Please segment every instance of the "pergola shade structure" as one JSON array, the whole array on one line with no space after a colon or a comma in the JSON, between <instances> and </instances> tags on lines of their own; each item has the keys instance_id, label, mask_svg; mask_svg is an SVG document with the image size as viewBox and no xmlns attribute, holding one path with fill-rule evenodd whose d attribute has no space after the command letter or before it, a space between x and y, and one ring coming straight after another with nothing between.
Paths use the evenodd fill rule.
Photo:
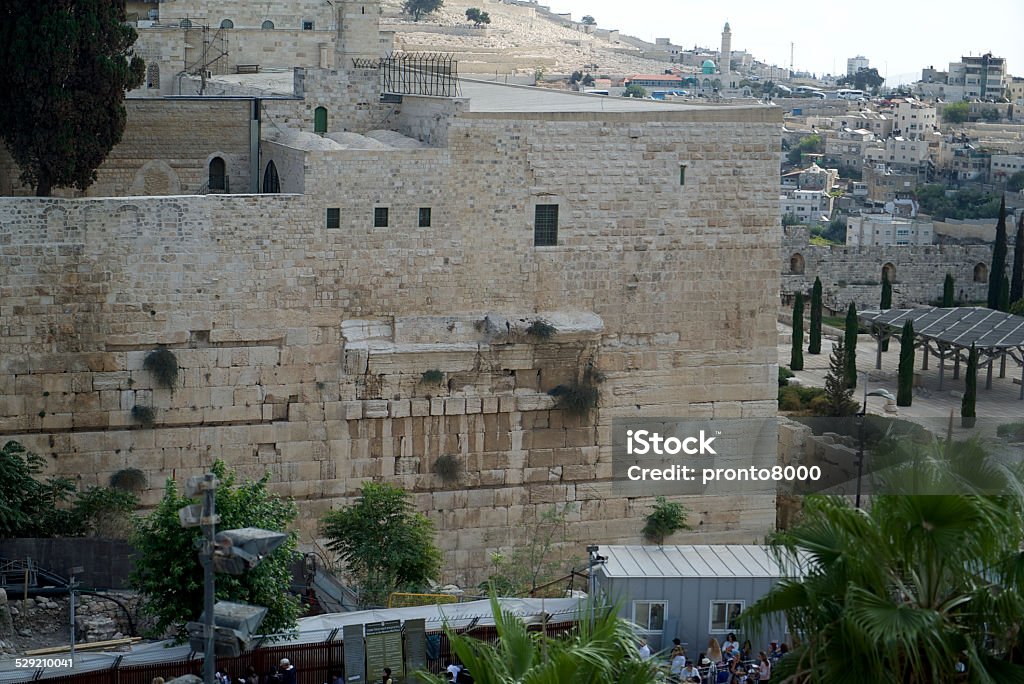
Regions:
<instances>
[{"instance_id":1,"label":"pergola shade structure","mask_svg":"<svg viewBox=\"0 0 1024 684\"><path fill-rule=\"evenodd\" d=\"M900 338L906 320L913 320L914 344L924 350L922 369L927 371L929 354L939 359L939 389L942 389L946 358L954 358L954 379L958 378L961 359L966 363L970 347L973 343L978 353L978 369L986 368L986 389L991 389L994 362L998 359L1000 363L999 377L1005 377L1007 355L1022 367L1020 399L1024 399L1024 317L980 307L894 309L879 311L865 311L858 314L859 320L869 328L878 345L875 368L881 368L882 342L891 337Z\"/></svg>"}]
</instances>

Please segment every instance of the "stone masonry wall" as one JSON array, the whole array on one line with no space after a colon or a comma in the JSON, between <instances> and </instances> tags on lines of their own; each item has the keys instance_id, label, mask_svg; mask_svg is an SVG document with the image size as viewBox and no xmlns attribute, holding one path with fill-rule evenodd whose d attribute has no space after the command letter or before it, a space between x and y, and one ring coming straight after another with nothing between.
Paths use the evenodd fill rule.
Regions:
<instances>
[{"instance_id":1,"label":"stone masonry wall","mask_svg":"<svg viewBox=\"0 0 1024 684\"><path fill-rule=\"evenodd\" d=\"M309 153L304 195L223 196L70 200L7 197L0 205L0 434L46 456L53 472L77 475L82 485L105 484L119 468L140 467L150 479L144 503L155 504L164 478L199 474L219 457L251 478L270 470L275 491L298 499L303 543L311 543L321 513L350 501L367 478L405 485L438 526L448 582L475 583L487 572L488 551L523 543L530 522L554 505L570 503L565 553L580 556L586 543L635 543L652 500L617 497L610 486L611 418L632 416L757 417L775 415L776 311L779 293L777 180L778 112L770 109L718 109L642 114L461 115L451 121L447 149ZM686 502L704 541L746 543L761 539L775 522L774 498L693 497ZM605 373L598 409L585 418L566 416L546 392L579 376L590 363ZM157 344L172 348L182 369L175 391L155 386L143 359ZM533 247L533 206L559 204L558 247ZM440 455L454 455L463 468L459 481L445 481L431 471ZM537 316L553 321L559 332L545 342L522 333ZM148 430L131 417L136 405L153 407L156 426ZM394 221L386 228L373 228L372 206L387 206ZM325 229L324 210L341 207L341 229ZM419 228L414 221L418 207L432 206L431 227ZM439 385L422 380L427 369L442 372ZM685 186L679 183L679 164L688 164Z\"/></svg>"},{"instance_id":2,"label":"stone masonry wall","mask_svg":"<svg viewBox=\"0 0 1024 684\"><path fill-rule=\"evenodd\" d=\"M247 191L249 179L249 140L250 102L243 100L172 100L139 98L125 100L128 120L122 141L115 147L97 171L97 181L84 193L90 197L140 195L171 195L196 193L207 184L209 177L209 161L217 155L225 160L229 189L235 192ZM20 172L4 146L0 145L0 195L32 195L34 190L21 185L17 179ZM57 189L55 195L74 196L74 189Z\"/></svg>"},{"instance_id":3,"label":"stone masonry wall","mask_svg":"<svg viewBox=\"0 0 1024 684\"><path fill-rule=\"evenodd\" d=\"M783 244L781 264L783 292L810 291L817 276L822 280L824 305L834 309L845 309L852 300L859 309L877 308L880 298L883 267L890 263L895 269L893 307L925 306L941 298L946 272L951 273L955 280L956 297L968 302L984 300L987 295L987 275L992 256L992 245L968 245L962 246L940 245L919 247L899 246L859 247L835 246L810 246L806 238L806 230L790 230ZM792 260L803 263L803 273L793 273ZM984 276L979 280L975 280L975 269L981 264ZM1013 246L1009 248L1007 264L1012 264Z\"/></svg>"}]
</instances>

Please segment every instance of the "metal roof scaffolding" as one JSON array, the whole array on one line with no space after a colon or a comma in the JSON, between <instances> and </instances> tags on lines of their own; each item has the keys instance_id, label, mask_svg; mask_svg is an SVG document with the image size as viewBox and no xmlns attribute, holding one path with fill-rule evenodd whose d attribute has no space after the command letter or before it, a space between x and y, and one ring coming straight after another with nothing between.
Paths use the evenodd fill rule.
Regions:
<instances>
[{"instance_id":1,"label":"metal roof scaffolding","mask_svg":"<svg viewBox=\"0 0 1024 684\"><path fill-rule=\"evenodd\" d=\"M979 368L986 368L986 389L991 389L994 363L997 358L1000 362L999 378L1006 378L1006 356L1010 357L1022 367L1021 388L1018 399L1024 400L1024 317L980 307L956 307L948 308L893 309L880 311L865 311L858 314L859 320L871 328L871 334L877 341L876 369L881 368L882 343L891 337L900 338L903 326L907 320L913 320L915 344L925 350L921 369L927 371L929 354L939 359L939 390L942 390L946 358L952 356L954 360L954 379L958 378L961 359L966 363L970 347L974 344L979 356Z\"/></svg>"}]
</instances>

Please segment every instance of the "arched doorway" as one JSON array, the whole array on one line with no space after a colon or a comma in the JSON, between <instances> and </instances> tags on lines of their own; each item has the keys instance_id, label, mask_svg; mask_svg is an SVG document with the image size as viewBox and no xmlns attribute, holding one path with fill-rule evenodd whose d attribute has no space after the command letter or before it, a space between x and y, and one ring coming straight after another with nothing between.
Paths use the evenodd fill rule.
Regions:
<instances>
[{"instance_id":1,"label":"arched doorway","mask_svg":"<svg viewBox=\"0 0 1024 684\"><path fill-rule=\"evenodd\" d=\"M801 253L796 253L791 256L789 269L791 274L803 275L805 271L805 260Z\"/></svg>"},{"instance_id":2,"label":"arched doorway","mask_svg":"<svg viewBox=\"0 0 1024 684\"><path fill-rule=\"evenodd\" d=\"M280 182L278 172L275 164L273 160L271 160L266 167L263 179L262 192L265 193L280 193Z\"/></svg>"},{"instance_id":3,"label":"arched doorway","mask_svg":"<svg viewBox=\"0 0 1024 684\"><path fill-rule=\"evenodd\" d=\"M883 264L882 273L882 278L883 280L887 279L890 284L895 283L895 278L896 272L894 264L890 263Z\"/></svg>"},{"instance_id":4,"label":"arched doorway","mask_svg":"<svg viewBox=\"0 0 1024 684\"><path fill-rule=\"evenodd\" d=\"M979 283L988 283L988 265L984 263L979 263L974 267L973 274L973 281Z\"/></svg>"},{"instance_id":5,"label":"arched doorway","mask_svg":"<svg viewBox=\"0 0 1024 684\"><path fill-rule=\"evenodd\" d=\"M226 174L226 165L224 159L220 157L214 157L209 164L208 190L212 192L227 192L228 188L228 182Z\"/></svg>"}]
</instances>

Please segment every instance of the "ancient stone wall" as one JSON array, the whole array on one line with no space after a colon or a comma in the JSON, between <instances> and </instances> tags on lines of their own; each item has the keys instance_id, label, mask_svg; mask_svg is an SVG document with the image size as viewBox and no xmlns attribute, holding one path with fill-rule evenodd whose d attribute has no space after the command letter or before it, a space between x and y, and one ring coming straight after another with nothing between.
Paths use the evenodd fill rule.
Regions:
<instances>
[{"instance_id":1,"label":"ancient stone wall","mask_svg":"<svg viewBox=\"0 0 1024 684\"><path fill-rule=\"evenodd\" d=\"M222 196L75 200L16 198L0 199L0 270L5 273L0 308L0 433L46 456L53 472L77 475L82 485L103 484L120 468L137 467L148 475L147 506L157 502L163 478L199 474L219 457L251 478L270 470L275 491L298 499L303 543L315 539L317 517L352 498L367 478L404 485L438 526L448 581L475 583L487 572L488 551L523 543L532 521L555 505L572 504L565 531L568 555L581 555L586 542L636 542L651 500L618 497L611 488L611 418L648 415L734 418L775 415L778 282L777 111L720 107L714 110L628 114L460 114L450 123L447 149L308 152L304 195ZM753 542L772 528L775 500L736 496L686 500L706 542ZM557 408L549 390L579 380L590 365L604 373L598 410L576 417ZM158 386L144 359L158 344L172 349L181 368L174 390ZM537 203L559 206L558 246L534 247L533 220ZM454 457L461 477L446 480L432 471L439 456ZM556 324L551 339L533 338L524 331L536 317ZM136 405L153 409L153 428L132 417ZM373 227L373 207L389 208L389 226ZM340 208L341 228L326 229L325 210ZM420 227L416 219L419 207L432 207L432 225Z\"/></svg>"},{"instance_id":2,"label":"ancient stone wall","mask_svg":"<svg viewBox=\"0 0 1024 684\"><path fill-rule=\"evenodd\" d=\"M209 163L215 157L223 158L230 191L247 192L249 180L250 101L241 100L169 100L150 98L125 100L128 120L122 140L112 151L97 171L97 181L84 193L88 197L193 194L202 190L209 180ZM20 172L4 146L0 145L0 195L33 195L33 190L20 184L17 179ZM76 196L74 189L57 189L54 194L60 196Z\"/></svg>"},{"instance_id":3,"label":"ancient stone wall","mask_svg":"<svg viewBox=\"0 0 1024 684\"><path fill-rule=\"evenodd\" d=\"M892 265L894 272L893 307L928 305L941 298L946 273L951 273L955 279L956 298L966 302L983 301L987 295L987 275L992 256L992 245L975 245L961 246L939 245L919 247L903 246L852 247L842 246L812 246L808 244L806 229L790 229L782 248L782 292L810 291L816 276L822 279L824 305L836 309L845 309L852 300L859 309L877 308L880 298L883 266ZM1012 264L1013 248L1011 244L1007 264Z\"/></svg>"}]
</instances>

